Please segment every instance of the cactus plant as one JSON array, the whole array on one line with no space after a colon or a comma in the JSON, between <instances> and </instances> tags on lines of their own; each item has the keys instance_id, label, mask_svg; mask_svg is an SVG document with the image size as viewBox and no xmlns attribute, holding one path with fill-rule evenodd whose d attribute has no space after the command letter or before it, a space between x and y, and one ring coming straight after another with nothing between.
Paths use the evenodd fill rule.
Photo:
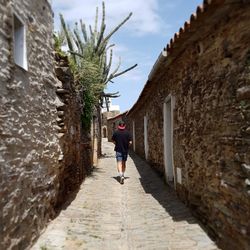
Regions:
<instances>
[{"instance_id":1,"label":"cactus plant","mask_svg":"<svg viewBox=\"0 0 250 250\"><path fill-rule=\"evenodd\" d=\"M102 105L104 101L107 97L119 97L118 93L110 93L106 94L104 90L108 83L111 82L115 78L131 70L137 66L136 64L122 71L119 71L120 65L120 60L113 73L111 70L113 55L113 50L114 44L109 45L109 41L113 34L119 30L121 26L125 24L133 14L131 13L105 37L105 31L106 27L105 20L105 3L102 1L102 15L100 29L98 32L98 8L96 8L96 12L94 30L90 24L89 28L89 32L87 32L85 23L80 19L80 23L75 23L73 30L68 26L66 24L62 15L60 13L60 17L62 30L64 32L68 47L69 56L72 68L76 80L79 84L75 87L82 93L88 93L88 99L92 101L92 107L95 105Z\"/></svg>"}]
</instances>

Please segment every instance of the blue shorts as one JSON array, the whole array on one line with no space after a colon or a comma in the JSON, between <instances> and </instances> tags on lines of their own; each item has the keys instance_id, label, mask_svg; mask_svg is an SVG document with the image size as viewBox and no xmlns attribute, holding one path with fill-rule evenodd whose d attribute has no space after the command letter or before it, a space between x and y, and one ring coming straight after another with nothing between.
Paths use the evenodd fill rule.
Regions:
<instances>
[{"instance_id":1,"label":"blue shorts","mask_svg":"<svg viewBox=\"0 0 250 250\"><path fill-rule=\"evenodd\" d=\"M127 161L128 153L126 153L116 152L116 160L119 161Z\"/></svg>"}]
</instances>

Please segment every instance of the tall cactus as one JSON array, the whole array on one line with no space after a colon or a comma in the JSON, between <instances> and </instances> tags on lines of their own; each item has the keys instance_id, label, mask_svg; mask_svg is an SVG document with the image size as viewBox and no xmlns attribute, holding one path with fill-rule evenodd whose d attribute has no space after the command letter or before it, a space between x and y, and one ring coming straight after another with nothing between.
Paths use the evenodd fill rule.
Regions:
<instances>
[{"instance_id":1,"label":"tall cactus","mask_svg":"<svg viewBox=\"0 0 250 250\"><path fill-rule=\"evenodd\" d=\"M112 73L111 71L113 52L112 48L114 44L109 45L109 41L113 34L119 30L130 18L133 14L131 13L105 37L105 31L106 27L105 20L105 3L102 1L102 15L100 28L98 32L98 8L96 8L96 14L95 18L94 29L89 24L89 32L87 32L85 23L80 19L80 30L77 22L72 30L67 26L62 15L60 13L61 26L66 38L67 43L70 55L70 60L75 74L81 85L80 88L88 89L89 93L93 96L94 105L101 105L106 97L118 97L117 93L109 93L107 96L104 91L107 84L117 77L131 70L137 66L137 64L124 70L119 72L120 62ZM109 60L107 60L107 55L109 51Z\"/></svg>"}]
</instances>

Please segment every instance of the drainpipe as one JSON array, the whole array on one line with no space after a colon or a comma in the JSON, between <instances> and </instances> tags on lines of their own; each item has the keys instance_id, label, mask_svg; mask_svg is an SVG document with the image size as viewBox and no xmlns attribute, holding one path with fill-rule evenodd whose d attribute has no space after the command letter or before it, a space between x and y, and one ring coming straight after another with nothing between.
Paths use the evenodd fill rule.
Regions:
<instances>
[{"instance_id":1,"label":"drainpipe","mask_svg":"<svg viewBox=\"0 0 250 250\"><path fill-rule=\"evenodd\" d=\"M158 69L165 60L167 56L167 52L165 48L164 48L162 52L159 55L153 67L150 72L149 76L148 77L148 81L151 81L154 75Z\"/></svg>"}]
</instances>

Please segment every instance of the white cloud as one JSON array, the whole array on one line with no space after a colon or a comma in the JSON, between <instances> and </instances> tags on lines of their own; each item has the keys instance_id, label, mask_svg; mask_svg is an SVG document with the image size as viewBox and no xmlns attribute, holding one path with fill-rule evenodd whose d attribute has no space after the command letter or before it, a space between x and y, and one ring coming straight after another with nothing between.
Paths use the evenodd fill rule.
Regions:
<instances>
[{"instance_id":1,"label":"white cloud","mask_svg":"<svg viewBox=\"0 0 250 250\"><path fill-rule=\"evenodd\" d=\"M106 14L106 22L108 26L108 29L110 29L118 24L131 12L133 12L131 19L124 25L123 29L127 29L132 30L135 34L142 35L150 33L159 33L163 27L163 23L158 13L159 6L158 4L158 0L115 0L105 0ZM53 9L55 12L56 28L58 28L58 13L62 13L67 21L68 22L73 22L78 21L82 18L85 23L93 25L95 16L95 10L98 5L100 15L102 8L102 0L84 0L86 1L78 0L53 0L52 5Z\"/></svg>"},{"instance_id":2,"label":"white cloud","mask_svg":"<svg viewBox=\"0 0 250 250\"><path fill-rule=\"evenodd\" d=\"M146 74L145 76L145 72L149 71L152 66L153 62L153 59L141 51L137 51L131 50L126 46L124 44L118 43L114 48L114 52L112 62L111 73L116 68L119 62L119 56L121 59L121 65L118 71L119 72L120 72L132 66L138 62L138 66L132 70L123 75L119 76L119 77L114 79L114 81L118 81L127 79L128 81L137 82L141 82L145 80Z\"/></svg>"},{"instance_id":3,"label":"white cloud","mask_svg":"<svg viewBox=\"0 0 250 250\"><path fill-rule=\"evenodd\" d=\"M144 80L145 76L145 74L142 70L142 69L141 65L138 65L138 66L130 71L126 72L125 74L113 79L114 82L118 82L124 80L131 82L135 82L138 83ZM131 62L127 62L127 60L124 64L122 59L121 61L121 65L117 73L122 71L132 66L136 63L136 59L132 62L132 60L128 60L131 61ZM115 58L115 60L113 60L113 66L111 70L112 73L115 67L116 68L118 61L119 60Z\"/></svg>"}]
</instances>

